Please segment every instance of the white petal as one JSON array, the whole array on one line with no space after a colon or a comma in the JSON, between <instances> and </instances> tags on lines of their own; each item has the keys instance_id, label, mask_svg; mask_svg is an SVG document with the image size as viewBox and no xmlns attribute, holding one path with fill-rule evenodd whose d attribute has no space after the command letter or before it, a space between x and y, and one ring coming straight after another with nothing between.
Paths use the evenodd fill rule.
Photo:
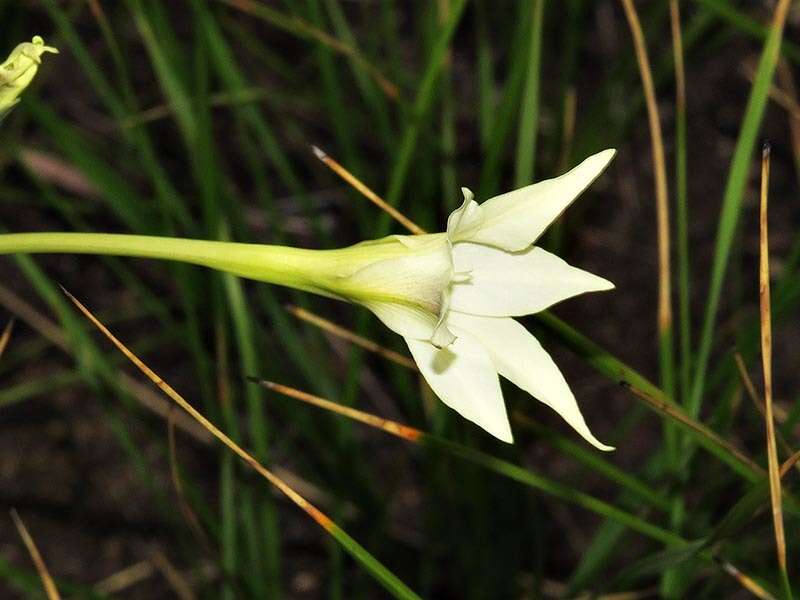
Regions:
<instances>
[{"instance_id":1,"label":"white petal","mask_svg":"<svg viewBox=\"0 0 800 600\"><path fill-rule=\"evenodd\" d=\"M444 236L427 235L421 242L407 241L396 235L394 240L404 251L386 250L386 243L371 245L361 244L360 252L370 258L368 263L334 283L340 295L364 302L381 301L407 303L419 306L438 315L441 309L442 297L446 291L452 275L452 257L451 248ZM373 250L374 258L368 256Z\"/></svg>"},{"instance_id":2,"label":"white petal","mask_svg":"<svg viewBox=\"0 0 800 600\"><path fill-rule=\"evenodd\" d=\"M521 250L534 243L545 230L603 171L616 153L612 148L589 157L570 171L556 178L540 182L490 199L480 205L482 222L480 228L469 236L450 237L451 241L469 241L491 245L511 251Z\"/></svg>"},{"instance_id":3,"label":"white petal","mask_svg":"<svg viewBox=\"0 0 800 600\"><path fill-rule=\"evenodd\" d=\"M419 340L430 340L436 333L438 343L445 345L455 339L444 324L440 324L438 316L422 308L404 303L370 301L361 303L367 308L373 312L388 328L404 337Z\"/></svg>"},{"instance_id":4,"label":"white petal","mask_svg":"<svg viewBox=\"0 0 800 600\"><path fill-rule=\"evenodd\" d=\"M470 334L459 335L448 348L439 349L429 343L412 339L405 339L413 357L429 385L444 403L466 418L475 423L504 442L513 443L513 438L504 403L497 373L489 356L479 343Z\"/></svg>"},{"instance_id":5,"label":"white petal","mask_svg":"<svg viewBox=\"0 0 800 600\"><path fill-rule=\"evenodd\" d=\"M488 246L463 242L453 245L454 269L458 276L457 283L452 284L450 305L453 310L484 316L520 316L539 312L558 302L583 293L613 289L614 285L605 279L571 266L560 258L538 247L532 247L525 251L512 253Z\"/></svg>"},{"instance_id":6,"label":"white petal","mask_svg":"<svg viewBox=\"0 0 800 600\"><path fill-rule=\"evenodd\" d=\"M467 188L461 188L464 196L464 201L461 206L449 215L447 223L447 236L452 242L461 239L468 239L478 230L482 223L482 211L478 203L474 201L474 194Z\"/></svg>"},{"instance_id":7,"label":"white petal","mask_svg":"<svg viewBox=\"0 0 800 600\"><path fill-rule=\"evenodd\" d=\"M548 353L542 347L536 338L519 323L510 318L492 318L450 313L449 322L458 335L462 335L462 329L472 334L483 346L489 354L495 367L500 374L553 409L590 443L602 450L613 450L613 447L602 444L593 436L585 422L574 396L559 369Z\"/></svg>"}]
</instances>

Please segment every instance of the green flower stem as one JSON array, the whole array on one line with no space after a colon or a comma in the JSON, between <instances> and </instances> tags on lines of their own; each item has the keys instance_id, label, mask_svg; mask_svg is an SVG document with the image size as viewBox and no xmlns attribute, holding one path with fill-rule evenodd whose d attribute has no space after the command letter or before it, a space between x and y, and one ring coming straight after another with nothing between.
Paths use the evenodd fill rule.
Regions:
<instances>
[{"instance_id":1,"label":"green flower stem","mask_svg":"<svg viewBox=\"0 0 800 600\"><path fill-rule=\"evenodd\" d=\"M0 254L59 253L76 253L150 258L175 261L208 267L242 277L280 285L325 296L364 304L384 302L405 305L433 311L435 302L429 297L449 278L446 234L431 234L415 237L413 242L401 236L391 236L332 250L313 250L274 245L252 244L119 234L81 233L22 233L0 235ZM411 286L409 280L420 282Z\"/></svg>"},{"instance_id":2,"label":"green flower stem","mask_svg":"<svg viewBox=\"0 0 800 600\"><path fill-rule=\"evenodd\" d=\"M329 263L330 258L325 256L328 251L303 250L289 247L121 234L75 233L24 233L0 235L0 253L73 253L138 257L170 260L204 266L246 277L295 288L318 292L315 282L320 280L314 276Z\"/></svg>"}]
</instances>

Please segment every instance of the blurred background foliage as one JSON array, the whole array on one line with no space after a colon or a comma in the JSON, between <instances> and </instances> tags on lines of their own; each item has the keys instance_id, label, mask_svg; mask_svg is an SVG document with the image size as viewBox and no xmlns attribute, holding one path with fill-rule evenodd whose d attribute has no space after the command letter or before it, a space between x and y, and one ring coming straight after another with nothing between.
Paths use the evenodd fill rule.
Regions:
<instances>
[{"instance_id":1,"label":"blurred background foliage","mask_svg":"<svg viewBox=\"0 0 800 600\"><path fill-rule=\"evenodd\" d=\"M409 370L347 344L292 316L285 304L301 306L402 353L402 342L362 309L182 265L83 256L5 257L0 262L0 318L18 320L0 367L0 505L20 510L63 594L76 597L375 598L388 593L315 524L178 412L78 316L57 288L58 282L81 298L140 356L205 414L335 520L415 592L434 598L530 598L635 592L630 597L717 598L781 593L767 489L763 419L744 392L732 350L739 349L760 390L758 339L757 141L772 141L771 217L776 397L782 459L798 448L798 357L800 112L794 81L800 64L800 5L791 2L776 74L759 62L776 8L774 1L697 0L680 3L687 100L685 113L677 109L669 1L636 1L649 53L665 139L674 247L675 365L665 364L655 325L658 281L653 167L642 83L622 3L615 0L513 1L160 0L0 0L4 52L37 33L62 53L47 57L36 80L0 131L0 224L5 231L103 231L334 247L403 230L329 171L309 149L316 144L425 229L439 230L467 185L480 199L563 172L596 150L619 148L610 169L543 239L569 262L615 281L617 291L568 301L551 316L527 321L562 367L594 432L619 450L601 456L542 405L506 386L517 444L505 447L443 407ZM263 377L408 424L457 443L412 445L247 383L247 375ZM9 597L42 595L40 584L9 519L0 518L0 579ZM722 445L652 414L619 380L661 395L638 374L663 384L671 398L724 440ZM784 477L788 555L799 556L797 470ZM172 461L165 416L178 425Z\"/></svg>"}]
</instances>

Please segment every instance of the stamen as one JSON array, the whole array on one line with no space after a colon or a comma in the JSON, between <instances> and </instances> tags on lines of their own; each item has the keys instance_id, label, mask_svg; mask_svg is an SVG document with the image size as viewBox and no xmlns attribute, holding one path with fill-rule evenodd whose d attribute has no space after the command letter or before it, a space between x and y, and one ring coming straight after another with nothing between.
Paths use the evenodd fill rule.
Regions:
<instances>
[{"instance_id":1,"label":"stamen","mask_svg":"<svg viewBox=\"0 0 800 600\"><path fill-rule=\"evenodd\" d=\"M440 349L444 348L450 345L456 340L456 336L449 330L446 323L450 305L450 295L448 289L442 293L442 302L438 320L430 340L431 344Z\"/></svg>"},{"instance_id":2,"label":"stamen","mask_svg":"<svg viewBox=\"0 0 800 600\"><path fill-rule=\"evenodd\" d=\"M451 279L451 283L456 284L466 284L472 282L472 270L468 270L470 271L456 272L454 273Z\"/></svg>"}]
</instances>

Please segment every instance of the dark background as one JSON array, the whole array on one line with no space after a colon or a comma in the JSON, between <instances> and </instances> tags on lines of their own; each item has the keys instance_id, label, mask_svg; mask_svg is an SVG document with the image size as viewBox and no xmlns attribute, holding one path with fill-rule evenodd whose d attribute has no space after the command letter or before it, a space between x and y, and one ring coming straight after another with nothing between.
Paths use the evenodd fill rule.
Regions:
<instances>
[{"instance_id":1,"label":"dark background","mask_svg":"<svg viewBox=\"0 0 800 600\"><path fill-rule=\"evenodd\" d=\"M402 352L401 341L359 308L248 282L242 284L246 306L236 303L219 274L144 260L111 260L88 256L38 256L31 267L4 256L0 262L0 321L18 317L11 343L0 363L0 507L17 507L65 594L85 595L90 587L120 571L133 577L116 595L127 598L176 597L186 582L198 597L262 597L257 584L271 549L280 553L279 581L283 598L383 597L384 592L305 516L222 450L178 432L177 455L205 533L199 542L181 515L170 472L166 422L132 399L129 382L114 375L119 368L147 389L150 385L69 309L53 284L60 283L88 304L155 370L218 423L239 423L247 447L253 448L251 400L262 408L268 431L266 464L290 470L305 493L418 593L439 598L562 596L575 579L602 521L597 515L466 464L250 387L242 375L266 376L481 448L669 527L669 517L646 511L602 477L518 423L515 447L505 447L424 397L415 378L375 357L358 355L282 311L284 302L296 302ZM45 56L38 77L0 131L0 223L6 231L113 231L284 243L317 248L342 246L374 236L379 212L338 180L309 151L317 143L379 193L386 193L404 133L415 124L420 132L398 207L423 226L436 231L459 200L446 176L487 196L513 188L523 84L514 85L514 71L531 37L522 2L469 2L453 37L444 77L437 77L429 110L416 115L414 100L440 28L436 2L268 2L271 18L255 16L248 2L180 2L0 2L4 52L37 33L62 53ZM572 264L614 281L616 291L569 300L554 312L633 368L657 381L655 207L650 139L631 37L620 3L606 0L545 3L535 180L552 177L597 150L616 146L619 156L544 242ZM752 24L768 24L775 2L682 2L686 58L692 315L695 339L702 318L721 200L763 40L724 11L735 10ZM529 319L569 381L593 432L619 449L605 458L655 487L684 498L691 514L681 533L691 540L705 535L747 490L717 459L700 452L677 480L661 471L662 423L614 381L602 376ZM764 464L763 423L730 369L730 352L757 314L758 175L756 151L728 272L710 370L723 369L705 397L702 419ZM770 100L759 137L772 143L770 210L772 268L776 284L797 274L789 258L797 238L800 157L786 108ZM675 231L675 92L667 2L637 2L654 68L667 155L673 238ZM618 581L625 568L663 548L636 533L624 533L575 590L637 591L656 596L660 569ZM797 397L797 326L792 297L776 319L774 356L778 417L789 414ZM0 513L0 597L23 597L39 587L29 558L4 510ZM775 582L774 550L768 511L720 551L739 566ZM352 61L306 26L340 39L331 5L343 14L364 57L398 87L398 98L387 96L368 73L356 80ZM687 595L714 598L747 595L723 570L704 564L687 573ZM584 443L544 406L506 385L508 406L579 444ZM242 78L238 89L216 61L206 21L218 27ZM238 523L235 568L226 566L218 548L226 517ZM266 542L248 527L267 504L277 520L280 538ZM798 77L798 54L787 52L775 83L786 93L788 73ZM258 368L243 361L238 314L246 325ZM575 90L575 134L564 136L565 97ZM800 10L791 10L784 39L800 45ZM491 65L490 85L482 87L478 65L484 42ZM234 515L225 517L225 476L235 479ZM173 76L189 105L176 104L166 83ZM247 550L250 542L262 545L258 563ZM147 35L164 51L160 68ZM163 198L172 197L181 208L171 215ZM505 136L496 127L511 106ZM759 380L757 355L750 355L751 373ZM447 122L453 125L453 150L446 142Z\"/></svg>"}]
</instances>

